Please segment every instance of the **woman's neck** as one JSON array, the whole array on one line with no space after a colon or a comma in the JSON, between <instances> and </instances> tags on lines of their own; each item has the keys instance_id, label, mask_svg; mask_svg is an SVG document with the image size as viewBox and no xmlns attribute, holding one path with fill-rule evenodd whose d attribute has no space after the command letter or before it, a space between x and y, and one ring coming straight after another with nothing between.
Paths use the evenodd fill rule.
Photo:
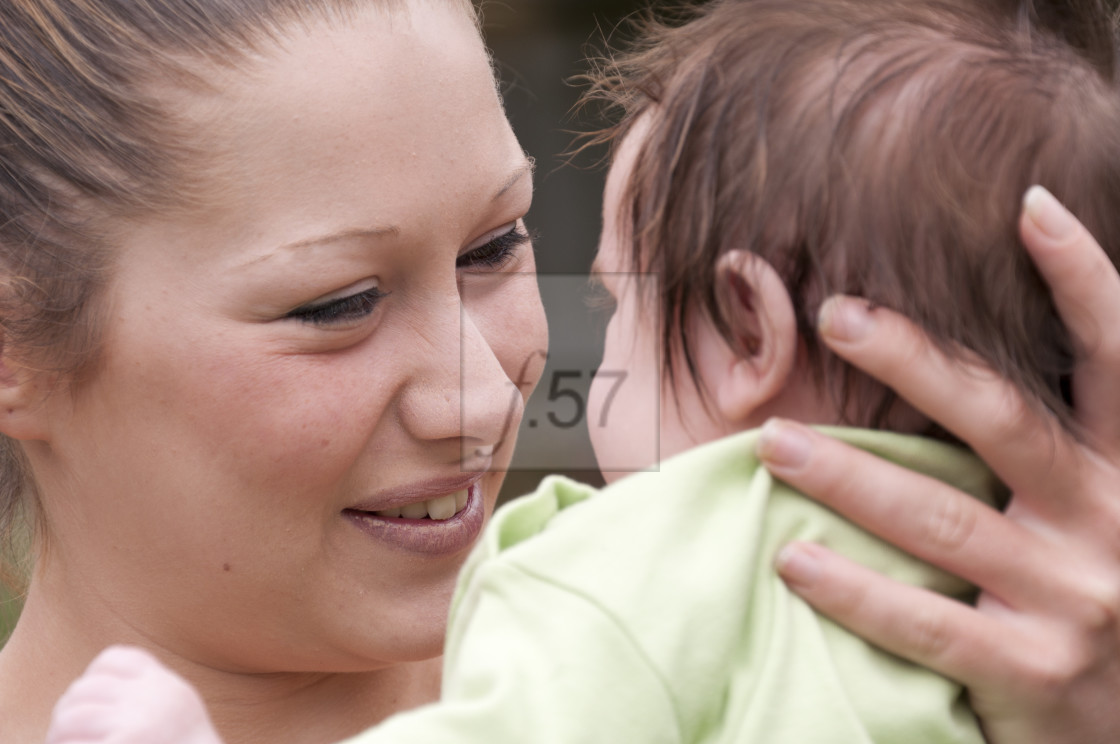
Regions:
<instances>
[{"instance_id":1,"label":"woman's neck","mask_svg":"<svg viewBox=\"0 0 1120 744\"><path fill-rule=\"evenodd\" d=\"M317 675L271 675L247 680L244 675L225 675L210 684L194 679L207 702L211 717L226 744L321 744L348 738L398 712L437 700L439 692L440 659L394 665L376 672Z\"/></svg>"},{"instance_id":2,"label":"woman's neck","mask_svg":"<svg viewBox=\"0 0 1120 744\"><path fill-rule=\"evenodd\" d=\"M398 665L375 673L325 675L316 681L293 688L284 685L272 687L271 693L263 695L254 701L234 698L220 699L204 692L213 721L227 744L321 744L351 737L396 713L433 701L438 698L440 665L439 659Z\"/></svg>"},{"instance_id":3,"label":"woman's neck","mask_svg":"<svg viewBox=\"0 0 1120 744\"><path fill-rule=\"evenodd\" d=\"M0 652L0 742L7 744L40 744L44 740L54 702L103 647L111 643L126 642L144 646L194 684L208 704L212 719L227 744L305 744L335 741L351 736L395 713L436 700L439 692L440 659L398 664L371 672L336 674L247 674L215 670L169 654L137 634L130 637L104 634L95 622L91 623L66 602L52 601L51 592L33 581L22 615L9 641Z\"/></svg>"}]
</instances>

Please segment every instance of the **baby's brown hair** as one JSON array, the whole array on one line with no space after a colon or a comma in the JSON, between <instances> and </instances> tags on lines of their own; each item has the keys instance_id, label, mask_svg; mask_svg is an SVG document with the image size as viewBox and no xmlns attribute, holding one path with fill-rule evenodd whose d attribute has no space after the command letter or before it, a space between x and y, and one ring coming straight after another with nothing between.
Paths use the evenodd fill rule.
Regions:
<instances>
[{"instance_id":1,"label":"baby's brown hair","mask_svg":"<svg viewBox=\"0 0 1120 744\"><path fill-rule=\"evenodd\" d=\"M632 267L660 275L660 311L667 373L680 358L696 379L683 319L696 307L710 315L729 342L733 339L717 300L715 267L719 256L731 249L750 249L774 266L790 291L812 368L856 425L884 426L893 401L891 393L825 351L813 332L822 300L836 292L858 295L910 317L951 355L974 354L1072 427L1066 387L1075 352L1046 287L1019 242L1017 228L1022 196L1031 184L1042 184L1070 207L1116 260L1120 245L1120 96L1117 89L1116 24L1099 0L1074 0L1049 5L1008 0L716 0L681 16L687 23L647 20L632 51L605 64L595 75L591 95L621 109L622 120L598 138L616 143L647 114L651 124L622 198L626 228L632 231Z\"/></svg>"}]
</instances>

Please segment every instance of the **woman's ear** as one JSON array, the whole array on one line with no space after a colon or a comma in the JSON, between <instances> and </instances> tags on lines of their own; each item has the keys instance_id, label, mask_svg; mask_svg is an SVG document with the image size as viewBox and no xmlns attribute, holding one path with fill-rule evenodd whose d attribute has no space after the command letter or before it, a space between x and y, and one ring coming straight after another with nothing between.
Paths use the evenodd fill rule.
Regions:
<instances>
[{"instance_id":1,"label":"woman's ear","mask_svg":"<svg viewBox=\"0 0 1120 744\"><path fill-rule=\"evenodd\" d=\"M0 433L17 440L46 440L46 421L47 417L46 407L49 373L32 368L14 359L0 339Z\"/></svg>"},{"instance_id":2,"label":"woman's ear","mask_svg":"<svg viewBox=\"0 0 1120 744\"><path fill-rule=\"evenodd\" d=\"M715 382L715 401L724 420L734 424L745 424L752 413L781 393L788 382L796 361L798 342L796 319L791 298L779 274L766 260L749 251L733 250L720 257L716 271L716 291L719 307L731 334L731 341L723 372Z\"/></svg>"}]
</instances>

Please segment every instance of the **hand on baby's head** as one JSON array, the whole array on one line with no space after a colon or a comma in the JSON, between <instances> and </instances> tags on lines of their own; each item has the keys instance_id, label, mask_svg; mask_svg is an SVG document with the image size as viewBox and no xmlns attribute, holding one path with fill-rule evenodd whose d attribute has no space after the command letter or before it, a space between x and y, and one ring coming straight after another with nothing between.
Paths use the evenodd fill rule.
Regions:
<instances>
[{"instance_id":1,"label":"hand on baby's head","mask_svg":"<svg viewBox=\"0 0 1120 744\"><path fill-rule=\"evenodd\" d=\"M60 698L54 709L45 744L152 744L157 741L172 744L221 744L200 696L185 680L164 666L146 651L134 647L114 646L102 652Z\"/></svg>"}]
</instances>

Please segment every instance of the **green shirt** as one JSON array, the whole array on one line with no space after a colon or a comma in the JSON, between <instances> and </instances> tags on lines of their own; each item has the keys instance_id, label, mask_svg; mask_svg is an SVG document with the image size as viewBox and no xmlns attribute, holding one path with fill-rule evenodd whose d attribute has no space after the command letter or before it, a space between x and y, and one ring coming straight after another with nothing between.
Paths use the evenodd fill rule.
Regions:
<instances>
[{"instance_id":1,"label":"green shirt","mask_svg":"<svg viewBox=\"0 0 1120 744\"><path fill-rule=\"evenodd\" d=\"M811 744L984 742L959 685L877 649L815 613L780 582L773 567L776 552L791 540L814 540L893 578L964 599L971 595L968 585L887 545L770 477L753 455L757 432L748 432L691 450L662 464L659 471L635 474L600 492L557 476L546 480L537 491L498 510L463 571L451 611L441 702L398 715L351 741L355 744L466 742L541 744L552 742ZM999 484L973 455L942 443L881 432L833 428L831 434L909 468L943 480L990 502Z\"/></svg>"}]
</instances>

